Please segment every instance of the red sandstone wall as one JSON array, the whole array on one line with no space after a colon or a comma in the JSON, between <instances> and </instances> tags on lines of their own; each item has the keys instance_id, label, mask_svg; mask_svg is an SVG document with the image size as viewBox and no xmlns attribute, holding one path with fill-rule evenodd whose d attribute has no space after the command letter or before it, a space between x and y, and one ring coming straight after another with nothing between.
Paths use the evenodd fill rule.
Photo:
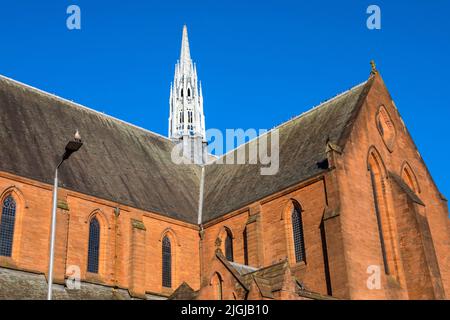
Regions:
<instances>
[{"instance_id":1,"label":"red sandstone wall","mask_svg":"<svg viewBox=\"0 0 450 320\"><path fill-rule=\"evenodd\" d=\"M55 253L55 282L63 282L66 266L74 265L79 266L83 280L126 288L138 296L148 292L168 295L185 280L195 290L199 289L200 268L199 270L198 230L197 226L181 222L125 206L120 206L120 213L116 218L115 211L117 204L72 192L60 189L59 200L61 207L67 206L68 210L58 208ZM47 273L49 246L51 203L52 192L50 186L4 173L0 173L0 196L12 191L18 205L12 258L0 257L0 265L25 270ZM99 274L87 274L87 253L90 216L96 214L101 225L100 264ZM172 289L161 287L161 238L168 232L172 242L172 260L173 266Z\"/></svg>"},{"instance_id":2,"label":"red sandstone wall","mask_svg":"<svg viewBox=\"0 0 450 320\"><path fill-rule=\"evenodd\" d=\"M303 281L305 286L310 290L327 295L324 262L320 230L320 226L326 204L324 186L322 179L317 179L311 182L297 186L289 190L262 200L227 216L216 220L206 225L203 246L204 283L207 284L214 273L211 262L215 260L216 239L221 237L225 227L231 230L234 237L234 262L244 264L243 241L243 232L246 225L252 228L248 228L249 238L248 246L249 250L249 264L258 267L268 266L288 258L294 275ZM295 263L292 241L292 231L290 221L291 200L296 200L303 207L302 211L306 256L306 263ZM220 247L223 251L223 240Z\"/></svg>"},{"instance_id":3,"label":"red sandstone wall","mask_svg":"<svg viewBox=\"0 0 450 320\"><path fill-rule=\"evenodd\" d=\"M387 204L391 226L390 234L393 240L393 251L397 254L396 264L398 268L397 276L386 276L382 271L382 288L378 290L369 290L366 285L368 264L383 266L376 218L374 210L372 191L369 172L367 168L368 151L371 146L375 147L382 159L387 170L394 172L399 175L404 161L408 161L416 176L420 187L419 197L425 204L424 215L429 225L432 240L436 253L439 268L434 268L433 273L441 273L442 281L448 299L450 290L450 230L446 207L409 135L385 87L381 77L377 75L372 88L357 120L342 155L336 156L337 176L341 207L341 220L345 251L345 256L349 280L349 295L351 299L409 298L405 275L412 272L411 268L417 268L421 262L405 264L401 255L405 253L405 243L400 242L398 235L399 221L398 204L393 200L399 197L391 186L392 181L387 180L386 189L388 196ZM377 128L375 116L380 105L384 105L388 112L396 129L396 139L392 152L389 151ZM409 291L415 291L415 297L426 297L426 292L417 292L418 288L409 287ZM417 260L422 256L417 253Z\"/></svg>"}]
</instances>

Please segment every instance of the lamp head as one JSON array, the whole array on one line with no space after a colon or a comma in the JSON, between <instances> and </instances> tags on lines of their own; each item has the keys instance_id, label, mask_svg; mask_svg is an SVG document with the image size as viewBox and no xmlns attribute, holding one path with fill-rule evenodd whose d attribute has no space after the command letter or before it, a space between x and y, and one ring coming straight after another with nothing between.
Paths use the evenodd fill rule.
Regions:
<instances>
[{"instance_id":1,"label":"lamp head","mask_svg":"<svg viewBox=\"0 0 450 320\"><path fill-rule=\"evenodd\" d=\"M63 156L63 161L68 159L72 154L80 149L83 144L81 140L81 137L78 131L79 130L77 130L74 136L73 140L69 141L66 146L65 148L65 152Z\"/></svg>"}]
</instances>

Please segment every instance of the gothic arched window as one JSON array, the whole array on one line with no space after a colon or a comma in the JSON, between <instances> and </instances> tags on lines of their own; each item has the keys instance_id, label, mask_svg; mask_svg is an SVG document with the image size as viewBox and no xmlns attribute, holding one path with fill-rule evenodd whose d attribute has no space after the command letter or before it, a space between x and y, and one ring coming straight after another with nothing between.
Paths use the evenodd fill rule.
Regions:
<instances>
[{"instance_id":1,"label":"gothic arched window","mask_svg":"<svg viewBox=\"0 0 450 320\"><path fill-rule=\"evenodd\" d=\"M247 226L244 230L243 234L243 238L244 256L244 263L245 265L249 265L248 249L248 245L247 240L248 242Z\"/></svg>"},{"instance_id":2,"label":"gothic arched window","mask_svg":"<svg viewBox=\"0 0 450 320\"><path fill-rule=\"evenodd\" d=\"M214 288L216 300L222 300L223 298L223 289L222 280L221 276L217 273L215 273L211 282L211 284Z\"/></svg>"},{"instance_id":3,"label":"gothic arched window","mask_svg":"<svg viewBox=\"0 0 450 320\"><path fill-rule=\"evenodd\" d=\"M11 257L12 253L13 240L14 236L14 230L16 211L16 203L13 197L10 195L3 200L1 215L0 220L0 256Z\"/></svg>"},{"instance_id":4,"label":"gothic arched window","mask_svg":"<svg viewBox=\"0 0 450 320\"><path fill-rule=\"evenodd\" d=\"M420 189L418 184L417 179L412 169L409 165L409 164L405 162L402 169L401 174L403 181L407 184L409 188L417 194L420 193Z\"/></svg>"},{"instance_id":5,"label":"gothic arched window","mask_svg":"<svg viewBox=\"0 0 450 320\"><path fill-rule=\"evenodd\" d=\"M381 215L379 201L380 196L378 193L377 186L378 180L375 175L374 170L371 166L369 169L370 173L372 188L374 203L374 207L378 225L379 235L381 247L383 261L385 269L385 273L388 274L390 273L389 265L387 259L386 247L385 242L385 237L383 233L384 232L383 227L381 220Z\"/></svg>"},{"instance_id":6,"label":"gothic arched window","mask_svg":"<svg viewBox=\"0 0 450 320\"><path fill-rule=\"evenodd\" d=\"M162 244L162 283L163 287L167 287L168 288L172 287L172 261L171 244L170 240L166 235L163 239Z\"/></svg>"},{"instance_id":7,"label":"gothic arched window","mask_svg":"<svg viewBox=\"0 0 450 320\"><path fill-rule=\"evenodd\" d=\"M398 276L397 263L398 259L393 240L394 238L390 221L387 202L387 193L389 189L389 185L386 176L386 170L382 160L378 152L374 149L369 151L368 164L368 168L372 190L373 200L373 207L377 222L381 253L385 271L386 274L390 274L396 277Z\"/></svg>"},{"instance_id":8,"label":"gothic arched window","mask_svg":"<svg viewBox=\"0 0 450 320\"><path fill-rule=\"evenodd\" d=\"M99 269L99 263L100 241L100 225L96 217L91 219L89 227L89 232L88 255L88 264L87 271L91 273L98 273Z\"/></svg>"},{"instance_id":9,"label":"gothic arched window","mask_svg":"<svg viewBox=\"0 0 450 320\"><path fill-rule=\"evenodd\" d=\"M226 231L225 248L225 255L227 260L232 262L233 260L233 241L231 232L227 229Z\"/></svg>"},{"instance_id":10,"label":"gothic arched window","mask_svg":"<svg viewBox=\"0 0 450 320\"><path fill-rule=\"evenodd\" d=\"M294 203L291 219L292 220L293 240L294 244L295 258L296 262L306 261L305 248L304 241L303 226L302 219L301 208L298 204Z\"/></svg>"},{"instance_id":11,"label":"gothic arched window","mask_svg":"<svg viewBox=\"0 0 450 320\"><path fill-rule=\"evenodd\" d=\"M191 92L190 88L188 88L187 95L189 98L191 96Z\"/></svg>"}]
</instances>

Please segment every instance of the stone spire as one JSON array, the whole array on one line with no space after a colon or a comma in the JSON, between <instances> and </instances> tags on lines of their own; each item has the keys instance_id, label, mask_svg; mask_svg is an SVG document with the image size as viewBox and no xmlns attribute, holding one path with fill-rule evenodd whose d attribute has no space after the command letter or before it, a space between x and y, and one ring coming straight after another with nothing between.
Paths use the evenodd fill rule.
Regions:
<instances>
[{"instance_id":1,"label":"stone spire","mask_svg":"<svg viewBox=\"0 0 450 320\"><path fill-rule=\"evenodd\" d=\"M184 153L186 157L199 164L205 163L206 149L205 119L203 111L203 99L197 76L196 66L191 59L187 28L185 24L183 31L180 58L175 67L175 72L173 84L171 84L170 95L169 137L176 142L182 143Z\"/></svg>"},{"instance_id":2,"label":"stone spire","mask_svg":"<svg viewBox=\"0 0 450 320\"><path fill-rule=\"evenodd\" d=\"M188 37L187 26L185 25L183 26L182 43L180 57L180 64L183 70L188 70L192 66L192 62L190 54L189 42Z\"/></svg>"}]
</instances>

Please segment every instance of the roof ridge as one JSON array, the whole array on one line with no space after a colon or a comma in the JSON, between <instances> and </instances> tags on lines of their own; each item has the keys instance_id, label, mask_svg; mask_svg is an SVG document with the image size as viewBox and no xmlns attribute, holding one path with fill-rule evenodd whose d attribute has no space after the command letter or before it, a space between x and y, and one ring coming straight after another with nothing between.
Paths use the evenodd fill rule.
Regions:
<instances>
[{"instance_id":1,"label":"roof ridge","mask_svg":"<svg viewBox=\"0 0 450 320\"><path fill-rule=\"evenodd\" d=\"M230 272L240 283L248 292L248 287L245 282L244 277L244 276L239 274L239 273L235 268L234 266L230 264L230 261L228 261L221 251L220 249L216 250L215 256L219 259Z\"/></svg>"},{"instance_id":2,"label":"roof ridge","mask_svg":"<svg viewBox=\"0 0 450 320\"><path fill-rule=\"evenodd\" d=\"M365 81L360 83L354 86L349 89L342 92L316 105L304 112L284 122L273 128L274 129L282 126L294 121L307 115L315 111L329 103L330 103L348 93L366 84L367 80Z\"/></svg>"},{"instance_id":3,"label":"roof ridge","mask_svg":"<svg viewBox=\"0 0 450 320\"><path fill-rule=\"evenodd\" d=\"M362 90L355 104L355 108L352 112L352 114L348 120L346 126L339 136L336 141L337 145L341 147L342 151L344 149L348 136L351 132L353 127L354 122L358 116L361 109L373 84L374 80L374 75L371 74L367 81L366 81Z\"/></svg>"},{"instance_id":4,"label":"roof ridge","mask_svg":"<svg viewBox=\"0 0 450 320\"><path fill-rule=\"evenodd\" d=\"M126 125L151 134L159 138L172 142L169 138L157 133L128 122L107 114L101 112L81 104L48 92L30 85L17 80L11 78L4 75L0 74L0 80L5 80L11 82L16 85L21 86L36 93L58 100L70 106L70 107L74 107L82 109L104 117L121 123Z\"/></svg>"},{"instance_id":5,"label":"roof ridge","mask_svg":"<svg viewBox=\"0 0 450 320\"><path fill-rule=\"evenodd\" d=\"M330 103L346 94L358 88L367 84L368 80L366 80L354 86L349 89L342 92L329 99L324 101L319 104L314 106L306 111L296 116L295 116L288 120L274 127L260 135L253 138L246 142L247 143L242 144L218 157L217 159L206 164L206 165L210 165L223 158L227 155L237 150L242 147L247 145L256 140L257 140L275 130L291 123L323 107L327 104Z\"/></svg>"},{"instance_id":6,"label":"roof ridge","mask_svg":"<svg viewBox=\"0 0 450 320\"><path fill-rule=\"evenodd\" d=\"M266 266L256 270L247 274L246 275L246 276L250 275L254 275L252 274L262 271L264 271L273 267L287 263L287 258L284 259L278 262L274 263L271 265Z\"/></svg>"}]
</instances>

